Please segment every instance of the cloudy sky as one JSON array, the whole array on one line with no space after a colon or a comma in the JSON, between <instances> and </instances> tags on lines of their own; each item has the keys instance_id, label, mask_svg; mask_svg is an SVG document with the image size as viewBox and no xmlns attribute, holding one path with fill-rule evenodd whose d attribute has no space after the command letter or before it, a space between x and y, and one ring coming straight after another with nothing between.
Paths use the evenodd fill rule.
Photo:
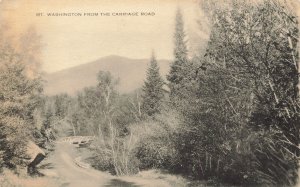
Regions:
<instances>
[{"instance_id":1,"label":"cloudy sky","mask_svg":"<svg viewBox=\"0 0 300 187\"><path fill-rule=\"evenodd\" d=\"M181 7L185 21L186 31L190 36L197 34L197 30L196 21L201 15L198 4L196 0L179 1L173 0L82 0L53 0L49 1L41 0L3 0L0 4L2 13L16 32L21 32L30 25L34 25L39 33L42 37L44 45L43 52L43 69L47 72L54 72L63 69L92 61L104 56L113 55L118 55L133 58L149 58L153 48L156 52L157 58L162 59L172 59L172 55L174 26L174 18L177 7ZM47 16L48 13L81 13L82 16ZM138 12L139 16L113 16L113 13L133 13ZM84 13L98 13L98 16L83 16ZM151 13L155 16L140 16L141 12ZM110 13L110 16L100 16L101 13ZM43 16L37 16L37 13L43 13Z\"/></svg>"}]
</instances>

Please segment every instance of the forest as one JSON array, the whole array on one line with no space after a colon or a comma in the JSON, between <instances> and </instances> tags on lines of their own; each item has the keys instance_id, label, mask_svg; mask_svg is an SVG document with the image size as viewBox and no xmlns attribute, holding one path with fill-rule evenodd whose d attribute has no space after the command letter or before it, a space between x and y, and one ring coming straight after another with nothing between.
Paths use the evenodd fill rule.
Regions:
<instances>
[{"instance_id":1,"label":"forest","mask_svg":"<svg viewBox=\"0 0 300 187\"><path fill-rule=\"evenodd\" d=\"M184 20L184 12L178 9L174 20L175 26L173 36L174 41L173 58L168 76L164 77L160 73L155 51L150 58L146 76L143 87L131 93L123 94L118 92L119 79L106 71L99 71L97 78L97 85L83 89L75 97L65 94L46 96L43 92L44 81L40 68L41 59L39 55L42 49L39 34L32 28L18 38L7 35L8 28L2 23L0 27L0 171L8 168L18 174L26 165L26 142L33 141L40 147L50 152L54 141L62 137L73 136L92 136L96 138L89 147L93 155L88 161L96 170L107 171L116 176L132 175L144 170L155 169L183 176L194 181L208 181L211 185L260 186L295 186L298 179L300 113L299 80L298 18L290 1L268 0L255 1L239 0L209 0L200 2L199 6L206 14L210 29L210 34L206 45L194 55L190 56L189 42Z\"/></svg>"}]
</instances>

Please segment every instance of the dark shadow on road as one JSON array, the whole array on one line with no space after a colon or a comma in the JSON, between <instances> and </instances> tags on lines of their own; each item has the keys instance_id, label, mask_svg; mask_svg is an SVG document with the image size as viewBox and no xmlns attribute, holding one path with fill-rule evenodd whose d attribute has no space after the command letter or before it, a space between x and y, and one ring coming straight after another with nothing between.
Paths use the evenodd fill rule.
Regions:
<instances>
[{"instance_id":1,"label":"dark shadow on road","mask_svg":"<svg viewBox=\"0 0 300 187\"><path fill-rule=\"evenodd\" d=\"M110 181L107 185L103 186L106 187L142 187L139 185L137 185L133 183L124 181L117 179L113 179L111 180Z\"/></svg>"}]
</instances>

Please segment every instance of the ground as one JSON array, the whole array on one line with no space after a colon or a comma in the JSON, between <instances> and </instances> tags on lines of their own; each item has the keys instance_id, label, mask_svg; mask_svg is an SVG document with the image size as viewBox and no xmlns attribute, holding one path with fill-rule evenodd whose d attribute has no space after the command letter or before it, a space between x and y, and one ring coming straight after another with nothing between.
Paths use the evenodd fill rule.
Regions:
<instances>
[{"instance_id":1,"label":"ground","mask_svg":"<svg viewBox=\"0 0 300 187\"><path fill-rule=\"evenodd\" d=\"M57 142L54 151L47 155L47 158L39 165L39 171L46 176L32 178L27 176L19 177L8 171L4 172L4 176L0 176L0 187L83 187L81 186L88 187L188 187L201 187L208 186L201 182L193 183L193 184L182 177L163 173L159 171L155 170L144 171L134 176L127 176L117 177L105 172L99 171L89 167L78 158L82 158L87 157L89 153L86 148L77 148L74 144L67 142ZM299 183L296 187L300 187ZM83 164L83 167L79 166Z\"/></svg>"},{"instance_id":2,"label":"ground","mask_svg":"<svg viewBox=\"0 0 300 187\"><path fill-rule=\"evenodd\" d=\"M117 177L110 174L109 173L96 170L90 167L86 167L85 163L78 163L78 158L85 157L87 150L85 152L84 148L77 148L74 144L66 142L57 142L55 148L55 150L49 154L47 158L41 163L40 170L46 177L55 181L59 181L60 184L55 184L63 187L67 186L74 187L80 187L84 186L89 187L141 187L139 186L148 187L156 187L158 186L163 187L186 186L188 185L182 178L174 176L161 174L157 171L154 170L142 172L134 176L129 176ZM84 164L83 168L79 165Z\"/></svg>"}]
</instances>

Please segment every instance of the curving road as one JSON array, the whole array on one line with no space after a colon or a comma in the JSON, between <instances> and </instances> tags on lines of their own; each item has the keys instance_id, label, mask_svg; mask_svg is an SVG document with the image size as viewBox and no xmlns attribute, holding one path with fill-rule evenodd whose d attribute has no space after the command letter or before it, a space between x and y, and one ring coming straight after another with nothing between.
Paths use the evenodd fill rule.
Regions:
<instances>
[{"instance_id":1,"label":"curving road","mask_svg":"<svg viewBox=\"0 0 300 187\"><path fill-rule=\"evenodd\" d=\"M57 142L54 151L50 153L47 157L41 164L40 169L41 173L45 174L49 178L58 181L61 187L126 187L158 187L156 186L165 187L178 186L170 183L170 181L166 181L160 176L156 178L145 178L138 176L117 177L104 172L99 171L92 168L84 168L79 166L80 164L76 163L76 158L84 156L83 154L88 154L87 151L81 151L77 148L71 143L67 142ZM183 186L182 184L179 186Z\"/></svg>"},{"instance_id":2,"label":"curving road","mask_svg":"<svg viewBox=\"0 0 300 187\"><path fill-rule=\"evenodd\" d=\"M57 143L55 147L55 151L50 154L49 157L41 164L48 165L48 169L42 169L41 172L48 176L53 177L62 181L63 185L61 186L80 187L85 186L89 187L93 187L106 186L110 181L114 177L106 173L102 172L89 168L88 169L79 167L74 161L78 154L78 152L72 144L68 143L64 143L60 142L62 143Z\"/></svg>"}]
</instances>

